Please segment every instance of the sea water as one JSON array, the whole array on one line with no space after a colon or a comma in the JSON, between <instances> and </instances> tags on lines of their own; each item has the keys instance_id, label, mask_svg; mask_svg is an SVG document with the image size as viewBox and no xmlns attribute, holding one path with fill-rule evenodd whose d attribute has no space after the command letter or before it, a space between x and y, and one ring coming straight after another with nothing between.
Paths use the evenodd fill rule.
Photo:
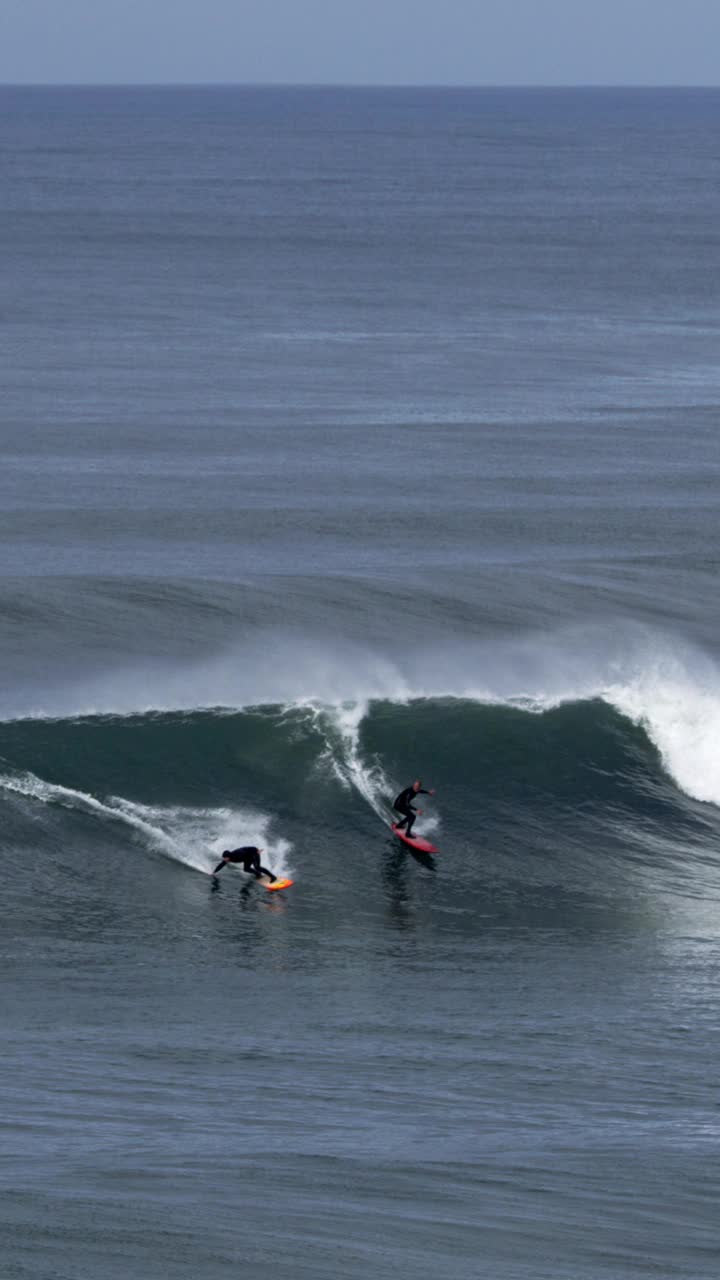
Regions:
<instances>
[{"instance_id":1,"label":"sea water","mask_svg":"<svg viewBox=\"0 0 720 1280\"><path fill-rule=\"evenodd\" d=\"M0 711L3 1015L0 1235L6 1280L366 1280L709 1280L717 1275L718 1118L716 1093L720 962L720 682L718 623L720 92L365 89L1 89ZM392 798L416 777L435 790L418 823L441 853L415 859L388 831ZM223 848L255 843L295 887L272 896L233 869L209 878Z\"/></svg>"}]
</instances>

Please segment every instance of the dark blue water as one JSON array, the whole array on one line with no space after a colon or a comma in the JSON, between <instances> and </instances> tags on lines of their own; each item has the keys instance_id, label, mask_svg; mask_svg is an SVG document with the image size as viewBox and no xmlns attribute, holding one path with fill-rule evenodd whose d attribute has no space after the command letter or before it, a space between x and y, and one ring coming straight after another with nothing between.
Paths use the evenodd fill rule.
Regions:
<instances>
[{"instance_id":1,"label":"dark blue water","mask_svg":"<svg viewBox=\"0 0 720 1280\"><path fill-rule=\"evenodd\" d=\"M718 1120L715 1091L720 965L720 680L718 626L720 91L170 90L0 89L1 432L0 509L0 785L4 976L0 1236L7 1280L206 1280L347 1277L354 1280L710 1280L717 1275ZM418 823L441 853L415 858L389 834L390 802L417 775L437 790ZM233 869L209 878L222 849L252 842L296 884L272 895Z\"/></svg>"}]
</instances>

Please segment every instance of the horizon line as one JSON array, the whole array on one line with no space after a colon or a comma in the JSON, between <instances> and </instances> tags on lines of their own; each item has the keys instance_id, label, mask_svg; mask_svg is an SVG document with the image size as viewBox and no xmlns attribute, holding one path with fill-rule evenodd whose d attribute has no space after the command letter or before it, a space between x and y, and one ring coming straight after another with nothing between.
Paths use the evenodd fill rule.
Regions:
<instances>
[{"instance_id":1,"label":"horizon line","mask_svg":"<svg viewBox=\"0 0 720 1280\"><path fill-rule=\"evenodd\" d=\"M7 81L0 80L0 89L135 89L139 88L156 89L186 88L191 89L299 89L404 90L432 89L441 90L589 90L676 90L708 92L720 89L720 84L695 84L684 82L579 81L537 82L520 81L454 82L436 81L378 82L350 81L220 80L110 80Z\"/></svg>"}]
</instances>

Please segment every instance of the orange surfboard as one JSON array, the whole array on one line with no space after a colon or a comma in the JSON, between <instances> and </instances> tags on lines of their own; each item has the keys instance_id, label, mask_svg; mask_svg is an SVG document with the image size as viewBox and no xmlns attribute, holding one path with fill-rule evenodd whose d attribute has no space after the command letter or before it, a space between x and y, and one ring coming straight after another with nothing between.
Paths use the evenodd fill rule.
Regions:
<instances>
[{"instance_id":1,"label":"orange surfboard","mask_svg":"<svg viewBox=\"0 0 720 1280\"><path fill-rule=\"evenodd\" d=\"M279 878L272 882L263 880L261 882L268 891L276 891L288 888L295 883L291 878Z\"/></svg>"}]
</instances>

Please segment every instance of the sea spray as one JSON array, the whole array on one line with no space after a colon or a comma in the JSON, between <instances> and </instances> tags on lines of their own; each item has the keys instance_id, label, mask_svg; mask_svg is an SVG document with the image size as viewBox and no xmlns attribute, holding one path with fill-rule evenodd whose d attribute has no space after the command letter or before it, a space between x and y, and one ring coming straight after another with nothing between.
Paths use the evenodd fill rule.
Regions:
<instances>
[{"instance_id":1,"label":"sea spray","mask_svg":"<svg viewBox=\"0 0 720 1280\"><path fill-rule=\"evenodd\" d=\"M124 824L145 847L200 871L209 872L218 860L223 849L254 844L267 850L267 859L272 862L272 869L285 875L289 870L290 842L282 838L274 839L268 835L270 816L257 812L226 807L214 808L144 805L119 796L110 796L103 800L78 790L50 783L28 772L16 775L0 775L0 789L49 805L59 806L89 815L102 821Z\"/></svg>"}]
</instances>

